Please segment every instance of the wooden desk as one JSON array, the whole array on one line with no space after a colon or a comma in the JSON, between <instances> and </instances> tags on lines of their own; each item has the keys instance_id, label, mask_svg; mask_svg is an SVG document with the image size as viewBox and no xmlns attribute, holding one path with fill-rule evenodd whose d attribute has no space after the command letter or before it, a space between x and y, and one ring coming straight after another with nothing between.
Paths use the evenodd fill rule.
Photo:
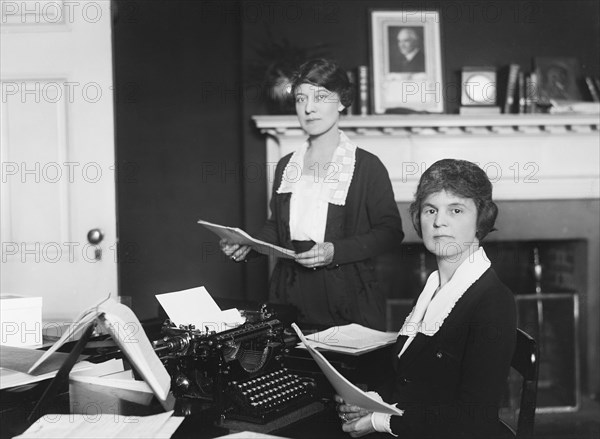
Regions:
<instances>
[{"instance_id":1,"label":"wooden desk","mask_svg":"<svg viewBox=\"0 0 600 439\"><path fill-rule=\"evenodd\" d=\"M90 422L101 413L128 416L145 416L160 413L164 410L154 397L149 398L149 404L144 394L136 396L129 392L81 383L71 383L68 391L62 392L53 403L51 410L53 414L83 414L90 417ZM232 423L226 427L214 425L218 415L209 405L182 403L178 401L175 408L175 414L179 415L188 412L184 420L171 438L176 439L203 439L214 438L238 431L252 430L252 426L246 428L243 423ZM319 410L300 420L289 419L268 434L292 438L339 437L340 439L347 437L341 430L340 422L335 412L335 404L329 403L320 406ZM0 396L2 407L0 411L0 439L8 439L24 432L29 426L27 418L36 402L36 397L40 397L48 382L43 382L25 392L3 392ZM98 432L100 438L102 433Z\"/></svg>"},{"instance_id":2,"label":"wooden desk","mask_svg":"<svg viewBox=\"0 0 600 439\"><path fill-rule=\"evenodd\" d=\"M332 400L333 390L306 350L294 348L287 356L286 367L296 373L314 378L317 383L317 402L274 421L263 432L288 438L313 438L317 437L338 438L348 438L342 431L340 421L335 412L335 404ZM90 417L91 421L100 414L131 416L144 416L162 413L164 409L152 394L132 391L78 382L71 382L61 390L45 412L55 414L82 414ZM185 416L185 419L172 437L201 439L218 437L237 431L256 431L262 428L240 422L227 421L224 425L219 423L219 413L210 403L198 400L180 399L175 403L175 416ZM362 387L372 388L391 373L390 346L358 356L329 352L324 354L345 377ZM50 382L41 382L22 392L4 391L0 394L0 439L9 438L22 433L29 427L28 416ZM114 357L112 350L108 358Z\"/></svg>"}]
</instances>

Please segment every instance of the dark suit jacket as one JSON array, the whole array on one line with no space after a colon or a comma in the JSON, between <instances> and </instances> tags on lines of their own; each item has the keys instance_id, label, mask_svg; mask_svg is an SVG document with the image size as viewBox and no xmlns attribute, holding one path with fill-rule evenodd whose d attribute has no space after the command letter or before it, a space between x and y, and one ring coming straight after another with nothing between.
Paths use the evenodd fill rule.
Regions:
<instances>
[{"instance_id":1,"label":"dark suit jacket","mask_svg":"<svg viewBox=\"0 0 600 439\"><path fill-rule=\"evenodd\" d=\"M331 294L349 303L348 320L335 322L321 322L325 325L355 322L371 328L385 330L385 297L376 277L374 257L398 247L404 236L400 217L387 170L378 157L357 147L355 168L345 206L329 204L324 241L334 243L334 258L330 265L324 268L325 282L324 288ZM290 154L281 159L276 168L271 201L271 217L257 236L260 239L293 250L289 226L291 193L277 194L285 167L291 158ZM325 291L296 291L292 281L302 267L292 261L280 259L273 272L270 284L270 299L276 302L291 303L302 301L306 306L310 306L309 293L324 295Z\"/></svg>"},{"instance_id":2,"label":"dark suit jacket","mask_svg":"<svg viewBox=\"0 0 600 439\"><path fill-rule=\"evenodd\" d=\"M425 72L425 63L424 52L420 49L416 54L410 61L406 59L404 55L397 51L390 58L390 72L394 73L401 72Z\"/></svg>"},{"instance_id":3,"label":"dark suit jacket","mask_svg":"<svg viewBox=\"0 0 600 439\"><path fill-rule=\"evenodd\" d=\"M498 421L498 407L505 388L516 339L516 310L513 294L498 278L494 270L490 268L463 294L437 333L433 336L418 334L399 360L397 355L407 338L401 335L397 340L394 359L396 373L395 381L379 392L387 402L397 402L399 408L405 410L404 416L391 416L391 430L403 438L494 438L503 436Z\"/></svg>"}]
</instances>

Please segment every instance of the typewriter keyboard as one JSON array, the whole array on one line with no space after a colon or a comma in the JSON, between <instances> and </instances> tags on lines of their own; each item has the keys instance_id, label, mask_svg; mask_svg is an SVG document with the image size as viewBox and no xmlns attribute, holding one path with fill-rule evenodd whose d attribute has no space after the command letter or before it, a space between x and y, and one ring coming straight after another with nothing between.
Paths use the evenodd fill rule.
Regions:
<instances>
[{"instance_id":1,"label":"typewriter keyboard","mask_svg":"<svg viewBox=\"0 0 600 439\"><path fill-rule=\"evenodd\" d=\"M314 386L313 380L290 373L283 368L245 381L230 381L229 386L229 393L238 409L232 412L229 417L255 422L264 423L287 412L299 406L312 401L312 390Z\"/></svg>"}]
</instances>

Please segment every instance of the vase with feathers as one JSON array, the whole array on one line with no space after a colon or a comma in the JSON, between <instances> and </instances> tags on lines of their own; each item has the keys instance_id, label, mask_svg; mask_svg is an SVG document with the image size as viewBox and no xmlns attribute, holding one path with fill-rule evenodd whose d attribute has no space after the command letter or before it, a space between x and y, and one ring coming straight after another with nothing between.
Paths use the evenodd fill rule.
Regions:
<instances>
[{"instance_id":1,"label":"vase with feathers","mask_svg":"<svg viewBox=\"0 0 600 439\"><path fill-rule=\"evenodd\" d=\"M256 55L255 61L250 66L250 79L260 84L261 93L268 112L272 114L293 114L295 110L293 98L291 91L291 80L293 74L301 64L310 58L327 57L326 44L319 44L308 47L304 47L294 44L285 38L276 41L270 32L267 32L267 40L255 49Z\"/></svg>"}]
</instances>

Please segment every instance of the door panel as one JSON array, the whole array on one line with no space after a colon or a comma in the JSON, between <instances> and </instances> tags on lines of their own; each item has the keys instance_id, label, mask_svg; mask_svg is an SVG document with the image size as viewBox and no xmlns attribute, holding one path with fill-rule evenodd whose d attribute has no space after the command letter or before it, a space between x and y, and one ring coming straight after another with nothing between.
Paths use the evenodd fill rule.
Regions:
<instances>
[{"instance_id":1,"label":"door panel","mask_svg":"<svg viewBox=\"0 0 600 439\"><path fill-rule=\"evenodd\" d=\"M110 294L117 295L116 232L111 30L110 2L65 2L2 2L1 78L2 82L1 153L2 166L1 187L2 294L43 297L43 320L68 321L85 308ZM88 231L97 228L103 232L103 239L96 247L87 241Z\"/></svg>"}]
</instances>

